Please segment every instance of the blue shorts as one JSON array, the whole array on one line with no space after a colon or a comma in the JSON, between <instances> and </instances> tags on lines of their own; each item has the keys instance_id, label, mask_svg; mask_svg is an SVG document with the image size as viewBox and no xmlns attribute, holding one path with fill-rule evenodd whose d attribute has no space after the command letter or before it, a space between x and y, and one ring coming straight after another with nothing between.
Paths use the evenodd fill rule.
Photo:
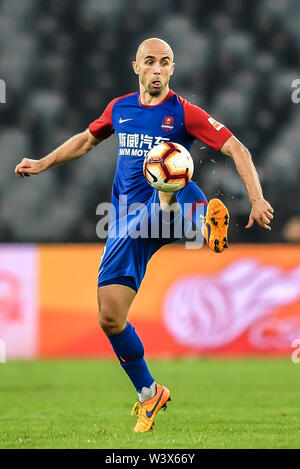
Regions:
<instances>
[{"instance_id":1,"label":"blue shorts","mask_svg":"<svg viewBox=\"0 0 300 469\"><path fill-rule=\"evenodd\" d=\"M103 286L115 284L118 284L130 287L131 288L137 292L138 289L137 288L136 283L134 278L129 276L121 276L119 277L113 278L105 280L99 281L98 282L98 286Z\"/></svg>"},{"instance_id":2,"label":"blue shorts","mask_svg":"<svg viewBox=\"0 0 300 469\"><path fill-rule=\"evenodd\" d=\"M150 231L152 226L157 233L157 237L139 237L133 238L131 235L131 227L133 223L135 227L139 228L136 223L136 216L127 215L127 226L126 233L121 236L118 231L118 236L110 236L114 228L119 228L120 222L116 222L116 226L110 226L110 232L106 243L99 270L98 283L98 287L115 283L129 286L137 292L145 274L147 263L155 252L164 245L173 242L177 239L170 229L170 237L162 237L161 228L164 223L174 225L174 214L166 223L159 204L158 191L154 190L152 195L146 205L147 211L140 216L140 225L146 226ZM183 219L180 211L180 220Z\"/></svg>"},{"instance_id":3,"label":"blue shorts","mask_svg":"<svg viewBox=\"0 0 300 469\"><path fill-rule=\"evenodd\" d=\"M167 214L161 210L159 203L158 191L154 190L149 200L145 205L146 209L139 218L140 222L137 226L136 215L128 214L122 219L110 224L109 233L101 261L98 279L98 286L102 286L116 283L128 286L137 292L145 275L147 264L154 253L163 246L184 237L184 219L181 211L173 212ZM132 235L132 226L140 228L142 226L147 227L148 231L152 235L145 237L140 236L134 238ZM121 225L126 220L126 230L122 231Z\"/></svg>"}]
</instances>

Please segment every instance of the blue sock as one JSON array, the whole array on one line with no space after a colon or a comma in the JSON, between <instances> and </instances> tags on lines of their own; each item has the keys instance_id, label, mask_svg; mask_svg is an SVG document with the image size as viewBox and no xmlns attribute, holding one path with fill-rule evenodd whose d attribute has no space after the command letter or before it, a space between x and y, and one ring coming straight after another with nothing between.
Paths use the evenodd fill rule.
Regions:
<instances>
[{"instance_id":1,"label":"blue sock","mask_svg":"<svg viewBox=\"0 0 300 469\"><path fill-rule=\"evenodd\" d=\"M183 214L190 222L191 226L192 220L201 231L202 227L202 218L199 216L201 215L205 216L207 207L207 199L203 191L199 188L197 184L192 181L190 181L184 188L174 193L175 196Z\"/></svg>"},{"instance_id":2,"label":"blue sock","mask_svg":"<svg viewBox=\"0 0 300 469\"><path fill-rule=\"evenodd\" d=\"M107 337L109 340L119 360L121 365L129 377L138 392L141 392L143 387L150 387L154 380L149 371L146 363L144 359L144 348L142 343L133 326L128 321L125 329L120 333L116 335Z\"/></svg>"}]
</instances>

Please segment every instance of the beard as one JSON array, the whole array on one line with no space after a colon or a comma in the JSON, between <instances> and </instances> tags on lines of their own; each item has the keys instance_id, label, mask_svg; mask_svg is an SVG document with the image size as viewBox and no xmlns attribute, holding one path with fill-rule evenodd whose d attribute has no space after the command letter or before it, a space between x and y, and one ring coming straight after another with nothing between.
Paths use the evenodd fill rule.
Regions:
<instances>
[{"instance_id":1,"label":"beard","mask_svg":"<svg viewBox=\"0 0 300 469\"><path fill-rule=\"evenodd\" d=\"M152 82L148 83L147 84L146 80L141 80L141 82L145 89L152 97L155 97L160 96L164 88L164 85L161 81L161 86L157 88L152 85Z\"/></svg>"},{"instance_id":2,"label":"beard","mask_svg":"<svg viewBox=\"0 0 300 469\"><path fill-rule=\"evenodd\" d=\"M153 89L155 90L149 89L148 91L151 96L155 97L160 95L162 90L160 89Z\"/></svg>"}]
</instances>

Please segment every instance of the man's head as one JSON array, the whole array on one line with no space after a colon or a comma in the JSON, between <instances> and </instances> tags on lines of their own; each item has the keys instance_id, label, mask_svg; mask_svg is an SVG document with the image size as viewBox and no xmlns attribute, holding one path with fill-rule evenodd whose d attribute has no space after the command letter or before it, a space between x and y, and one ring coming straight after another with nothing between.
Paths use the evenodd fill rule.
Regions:
<instances>
[{"instance_id":1,"label":"man's head","mask_svg":"<svg viewBox=\"0 0 300 469\"><path fill-rule=\"evenodd\" d=\"M139 77L140 84L143 86L144 90L152 96L159 96L168 85L170 78L173 73L175 67L173 49L164 41L157 38L151 38L143 41L139 46L136 55L136 60L132 63L134 71Z\"/></svg>"}]
</instances>

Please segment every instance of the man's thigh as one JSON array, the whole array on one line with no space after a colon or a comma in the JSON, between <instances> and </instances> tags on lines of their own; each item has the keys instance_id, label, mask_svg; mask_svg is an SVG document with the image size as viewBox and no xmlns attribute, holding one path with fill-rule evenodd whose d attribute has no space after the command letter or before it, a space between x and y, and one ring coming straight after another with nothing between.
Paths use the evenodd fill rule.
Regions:
<instances>
[{"instance_id":1,"label":"man's thigh","mask_svg":"<svg viewBox=\"0 0 300 469\"><path fill-rule=\"evenodd\" d=\"M131 288L127 286L119 284L111 284L107 285L98 287L98 297L99 313L102 314L109 315L107 316L113 315L115 319L121 322L126 322L129 309L137 293Z\"/></svg>"}]
</instances>

